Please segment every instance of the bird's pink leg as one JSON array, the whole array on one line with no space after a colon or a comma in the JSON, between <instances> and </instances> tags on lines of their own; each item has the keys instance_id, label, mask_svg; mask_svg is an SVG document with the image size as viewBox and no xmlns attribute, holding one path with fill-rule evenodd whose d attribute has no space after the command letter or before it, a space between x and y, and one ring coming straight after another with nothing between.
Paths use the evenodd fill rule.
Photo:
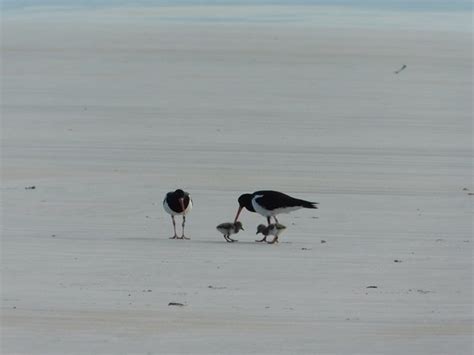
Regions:
<instances>
[{"instance_id":1,"label":"bird's pink leg","mask_svg":"<svg viewBox=\"0 0 474 355\"><path fill-rule=\"evenodd\" d=\"M176 231L176 225L175 220L173 215L171 216L173 225L174 232L174 236L169 239L177 239L178 237Z\"/></svg>"},{"instance_id":2,"label":"bird's pink leg","mask_svg":"<svg viewBox=\"0 0 474 355\"><path fill-rule=\"evenodd\" d=\"M185 223L185 215L183 215L182 228L182 235L180 239L184 239L188 240L191 238L186 237L184 233Z\"/></svg>"}]
</instances>

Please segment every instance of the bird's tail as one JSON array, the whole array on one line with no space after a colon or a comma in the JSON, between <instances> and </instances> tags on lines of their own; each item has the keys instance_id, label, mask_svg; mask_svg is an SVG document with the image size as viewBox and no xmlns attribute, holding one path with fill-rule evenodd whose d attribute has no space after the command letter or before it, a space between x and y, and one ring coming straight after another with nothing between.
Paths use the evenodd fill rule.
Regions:
<instances>
[{"instance_id":1,"label":"bird's tail","mask_svg":"<svg viewBox=\"0 0 474 355\"><path fill-rule=\"evenodd\" d=\"M301 206L305 208L314 209L318 209L318 206L316 206L320 203L316 202L311 202L303 200L299 200L301 201Z\"/></svg>"}]
</instances>

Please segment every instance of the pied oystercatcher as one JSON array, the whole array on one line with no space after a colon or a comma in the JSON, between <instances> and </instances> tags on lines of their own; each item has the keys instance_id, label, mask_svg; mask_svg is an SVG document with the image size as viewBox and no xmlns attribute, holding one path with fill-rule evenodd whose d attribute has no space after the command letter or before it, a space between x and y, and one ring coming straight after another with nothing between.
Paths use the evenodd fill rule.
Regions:
<instances>
[{"instance_id":1,"label":"pied oystercatcher","mask_svg":"<svg viewBox=\"0 0 474 355\"><path fill-rule=\"evenodd\" d=\"M169 239L190 239L185 236L184 231L186 218L186 214L190 212L193 204L189 194L181 189L178 189L173 192L168 192L165 197L163 201L163 206L166 212L171 215L174 231L174 236ZM182 236L180 237L177 236L176 230L175 215L182 215Z\"/></svg>"},{"instance_id":2,"label":"pied oystercatcher","mask_svg":"<svg viewBox=\"0 0 474 355\"><path fill-rule=\"evenodd\" d=\"M312 202L292 197L281 192L269 190L264 190L260 191L257 191L251 194L242 194L238 199L239 207L235 219L236 222L243 208L245 208L249 211L258 213L267 218L268 224L269 226L271 223L270 219L272 216L277 223L278 223L276 216L281 213L286 213L303 208L317 209L318 202Z\"/></svg>"}]
</instances>

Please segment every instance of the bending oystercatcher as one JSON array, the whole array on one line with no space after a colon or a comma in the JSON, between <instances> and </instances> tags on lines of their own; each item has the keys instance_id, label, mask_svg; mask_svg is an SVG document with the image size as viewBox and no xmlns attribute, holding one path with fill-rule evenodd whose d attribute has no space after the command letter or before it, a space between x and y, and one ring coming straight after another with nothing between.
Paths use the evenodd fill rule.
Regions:
<instances>
[{"instance_id":1,"label":"bending oystercatcher","mask_svg":"<svg viewBox=\"0 0 474 355\"><path fill-rule=\"evenodd\" d=\"M287 227L279 223L274 223L276 224L271 224L267 226L266 226L262 224L258 225L256 234L262 233L264 236L264 238L260 240L256 240L256 242L267 242L268 244L272 244L276 242L278 242L278 237L286 228ZM269 242L266 241L267 236L268 236L270 235L275 236L273 240Z\"/></svg>"},{"instance_id":2,"label":"bending oystercatcher","mask_svg":"<svg viewBox=\"0 0 474 355\"><path fill-rule=\"evenodd\" d=\"M268 225L272 224L270 220L271 216L278 223L276 216L281 213L286 213L303 208L317 209L318 203L295 198L278 191L264 190L261 191L257 191L252 194L243 194L238 199L239 207L235 219L236 222L244 206L249 211L258 213L267 218Z\"/></svg>"},{"instance_id":3,"label":"bending oystercatcher","mask_svg":"<svg viewBox=\"0 0 474 355\"><path fill-rule=\"evenodd\" d=\"M219 224L216 228L218 231L222 233L224 237L227 242L234 242L238 240L230 238L230 235L235 234L237 234L240 230L244 230L241 221L237 221L233 223L225 223Z\"/></svg>"},{"instance_id":4,"label":"bending oystercatcher","mask_svg":"<svg viewBox=\"0 0 474 355\"><path fill-rule=\"evenodd\" d=\"M163 206L166 212L171 215L174 231L174 236L169 239L190 239L185 236L184 231L186 218L186 214L190 212L193 204L189 194L181 189L178 189L173 192L168 192L165 197L163 201ZM180 237L177 236L176 230L175 215L182 215L182 236Z\"/></svg>"}]
</instances>

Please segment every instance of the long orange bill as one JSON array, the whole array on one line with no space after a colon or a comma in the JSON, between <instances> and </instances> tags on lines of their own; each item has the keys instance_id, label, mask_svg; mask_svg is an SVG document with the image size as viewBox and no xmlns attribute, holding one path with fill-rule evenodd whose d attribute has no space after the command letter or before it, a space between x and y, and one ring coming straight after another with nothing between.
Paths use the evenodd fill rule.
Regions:
<instances>
[{"instance_id":1,"label":"long orange bill","mask_svg":"<svg viewBox=\"0 0 474 355\"><path fill-rule=\"evenodd\" d=\"M243 208L243 206L239 206L234 222L234 223L237 222L239 216Z\"/></svg>"}]
</instances>

